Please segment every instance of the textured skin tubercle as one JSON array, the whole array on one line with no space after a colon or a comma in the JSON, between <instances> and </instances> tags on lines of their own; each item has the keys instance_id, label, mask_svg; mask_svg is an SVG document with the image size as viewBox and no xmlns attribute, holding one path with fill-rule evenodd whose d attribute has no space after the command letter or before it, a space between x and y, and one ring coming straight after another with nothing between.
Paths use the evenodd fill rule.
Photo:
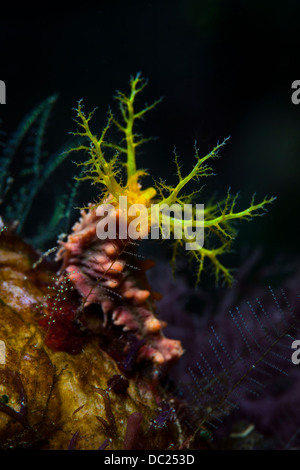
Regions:
<instances>
[{"instance_id":1,"label":"textured skin tubercle","mask_svg":"<svg viewBox=\"0 0 300 470\"><path fill-rule=\"evenodd\" d=\"M156 366L161 366L165 367L179 359L183 352L180 341L166 338L161 330L167 325L155 316L155 300L156 294L152 292L147 280L145 272L152 266L152 262L140 259L136 253L137 242L129 239L121 240L117 237L113 240L108 239L102 240L98 238L96 231L97 224L101 218L96 215L96 210L91 207L88 211L82 209L80 219L74 226L66 242L59 241L60 247L57 253L57 260L62 262L61 273L63 277L66 272L82 299L82 309L92 304L97 304L101 306L104 317L104 325L110 315L115 325L123 326L123 330L132 332L143 344L139 350L137 360L145 360L150 361Z\"/></svg>"}]
</instances>

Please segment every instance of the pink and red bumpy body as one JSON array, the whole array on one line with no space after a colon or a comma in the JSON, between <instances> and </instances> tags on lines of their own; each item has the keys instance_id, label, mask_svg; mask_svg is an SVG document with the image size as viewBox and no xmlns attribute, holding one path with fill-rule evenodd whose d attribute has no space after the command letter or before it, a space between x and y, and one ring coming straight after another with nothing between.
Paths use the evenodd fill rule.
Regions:
<instances>
[{"instance_id":1,"label":"pink and red bumpy body","mask_svg":"<svg viewBox=\"0 0 300 470\"><path fill-rule=\"evenodd\" d=\"M57 260L62 262L61 272L63 277L66 273L75 288L82 298L82 309L92 304L99 304L102 309L104 326L110 315L114 324L122 327L124 331L132 332L141 344L136 358L138 362L144 360L150 361L156 366L166 367L178 359L183 353L180 341L166 338L161 330L167 324L155 317L155 301L158 295L152 292L146 278L146 270L151 267L152 262L140 259L136 253L136 242L129 239L102 240L97 237L96 226L100 219L95 209L91 208L87 211L81 211L81 218L74 226L66 242L60 241L60 248L57 254Z\"/></svg>"}]
</instances>

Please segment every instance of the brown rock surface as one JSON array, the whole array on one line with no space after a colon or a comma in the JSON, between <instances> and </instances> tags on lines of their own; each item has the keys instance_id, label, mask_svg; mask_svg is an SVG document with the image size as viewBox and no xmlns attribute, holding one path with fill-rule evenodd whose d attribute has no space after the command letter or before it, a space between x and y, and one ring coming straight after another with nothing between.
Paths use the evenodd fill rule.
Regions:
<instances>
[{"instance_id":1,"label":"brown rock surface","mask_svg":"<svg viewBox=\"0 0 300 470\"><path fill-rule=\"evenodd\" d=\"M54 351L45 345L45 331L40 327L38 322L46 305L45 299L56 279L56 270L45 262L33 267L39 256L32 248L14 236L9 230L0 234L0 339L6 350L5 364L0 364L0 448L68 449L71 442L71 448L82 449L97 449L106 441L107 449L123 449L127 441L138 448L142 443L133 443L128 434L134 435L133 425L127 427L128 423L139 423L140 419L130 419L127 423L128 417L134 413L142 413L143 417L139 437L146 436L147 447L160 449L167 448L171 444L178 445L178 424L175 419L170 420L168 426L154 431L151 422L159 413L158 396L148 385L129 378L129 385L125 393L116 393L112 390L108 391L107 381L115 374L122 374L113 358L100 348L98 338L92 336L85 342L81 352L73 355L63 351Z\"/></svg>"}]
</instances>

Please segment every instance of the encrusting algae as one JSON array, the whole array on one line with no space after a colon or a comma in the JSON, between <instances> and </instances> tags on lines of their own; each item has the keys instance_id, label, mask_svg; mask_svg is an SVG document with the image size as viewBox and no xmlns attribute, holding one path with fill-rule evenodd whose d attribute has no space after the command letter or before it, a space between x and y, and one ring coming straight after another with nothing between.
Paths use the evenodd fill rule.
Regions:
<instances>
[{"instance_id":1,"label":"encrusting algae","mask_svg":"<svg viewBox=\"0 0 300 470\"><path fill-rule=\"evenodd\" d=\"M163 333L165 322L157 317L155 304L160 295L152 291L145 272L153 265L151 261L140 258L137 251L140 241L152 234L153 205L157 209L156 228L164 239L166 224L174 238L173 263L180 246L191 242L190 233L179 216L160 209L176 205L183 210L188 203L192 209L188 224L193 234L198 228L203 230L204 244L197 241L188 252L195 264L196 280L198 284L207 259L214 265L217 280L222 276L230 285L233 276L220 260L221 255L229 250L236 233L232 223L237 219L249 219L263 213L273 197L256 204L253 198L249 207L241 211L235 211L237 198L228 193L226 199L218 204L201 207L191 205L199 191L187 192L188 183L213 174L206 161L214 159L225 142L218 144L206 157L200 157L195 146L195 165L185 177L175 154L178 182L174 187L160 181L147 188L143 188L142 181L147 172L136 167L136 151L146 140L135 133L135 123L155 106L157 102L139 111L135 110L135 98L147 84L139 74L130 80L130 94L116 93L122 120L109 113L107 124L98 138L90 131L92 113L85 115L81 100L78 104L76 122L79 129L74 133L82 142L67 152L87 152L88 160L76 164L83 169L78 180L89 180L100 188L99 201L82 208L80 218L65 241L60 237L55 260L42 259L38 253L15 234L15 223L7 221L0 234L0 315L0 338L6 345L6 361L0 367L0 448L83 449L180 449L188 442L183 423L177 413L177 400L163 387L161 379L184 352L179 340L166 338ZM108 134L113 125L124 135L120 144L109 141ZM207 234L213 234L218 243L215 247L205 247ZM129 211L133 204L140 214Z\"/></svg>"}]
</instances>

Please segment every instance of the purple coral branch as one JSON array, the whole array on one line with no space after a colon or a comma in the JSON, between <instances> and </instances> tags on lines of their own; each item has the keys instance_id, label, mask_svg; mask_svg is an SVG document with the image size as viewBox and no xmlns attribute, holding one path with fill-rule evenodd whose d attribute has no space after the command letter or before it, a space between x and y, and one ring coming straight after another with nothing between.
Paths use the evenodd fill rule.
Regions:
<instances>
[{"instance_id":1,"label":"purple coral branch","mask_svg":"<svg viewBox=\"0 0 300 470\"><path fill-rule=\"evenodd\" d=\"M18 412L8 405L4 403L0 403L0 410L12 418L19 422L25 427L29 426L28 422L27 405L27 398L25 390L21 379L18 372L12 370L8 368L1 370L2 374L3 374L12 379L13 384L16 388L18 390L19 396L20 411Z\"/></svg>"},{"instance_id":2,"label":"purple coral branch","mask_svg":"<svg viewBox=\"0 0 300 470\"><path fill-rule=\"evenodd\" d=\"M99 450L105 450L109 443L109 439L107 438L98 449Z\"/></svg>"},{"instance_id":3,"label":"purple coral branch","mask_svg":"<svg viewBox=\"0 0 300 470\"><path fill-rule=\"evenodd\" d=\"M76 446L77 441L79 434L79 430L77 430L73 435L69 444L68 449L69 450L74 450Z\"/></svg>"}]
</instances>

